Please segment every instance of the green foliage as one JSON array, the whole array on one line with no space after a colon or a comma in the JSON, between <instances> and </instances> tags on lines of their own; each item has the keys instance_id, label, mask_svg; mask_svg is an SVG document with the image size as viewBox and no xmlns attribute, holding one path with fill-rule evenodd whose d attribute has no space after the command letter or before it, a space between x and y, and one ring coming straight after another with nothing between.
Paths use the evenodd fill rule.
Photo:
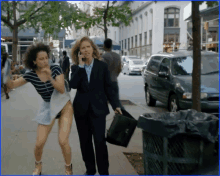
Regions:
<instances>
[{"instance_id":1,"label":"green foliage","mask_svg":"<svg viewBox=\"0 0 220 176\"><path fill-rule=\"evenodd\" d=\"M33 28L38 32L40 28L41 27L44 31L45 29L45 34L57 35L60 30L69 27L73 24L74 24L77 19L77 15L76 12L77 7L75 5L67 3L66 1L14 1L16 5L16 9L21 15L16 17L16 24L14 24L13 7L13 2L11 1L2 1L1 8L2 13L1 14L1 18L5 25L9 27L11 31L13 30L13 26L17 25L19 30L21 30L27 28Z\"/></svg>"},{"instance_id":2,"label":"green foliage","mask_svg":"<svg viewBox=\"0 0 220 176\"><path fill-rule=\"evenodd\" d=\"M86 29L88 29L92 27L93 26L97 26L102 29L104 30L105 25L104 21L106 21L106 27L111 25L112 26L118 27L120 25L119 22L124 23L126 27L127 26L130 24L132 12L130 8L129 9L128 4L126 4L122 6L114 6L116 2L117 1L114 1L111 6L106 6L108 5L101 7L97 7L93 8L93 16L89 16L91 15L84 13L86 12L79 11L78 22L75 23L76 30L77 29L79 29L83 27Z\"/></svg>"}]
</instances>

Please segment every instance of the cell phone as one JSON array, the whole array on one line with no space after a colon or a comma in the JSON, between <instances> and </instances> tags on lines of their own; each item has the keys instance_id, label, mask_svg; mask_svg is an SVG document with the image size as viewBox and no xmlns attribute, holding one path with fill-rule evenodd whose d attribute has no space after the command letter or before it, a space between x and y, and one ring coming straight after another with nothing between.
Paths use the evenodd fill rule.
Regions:
<instances>
[{"instance_id":1,"label":"cell phone","mask_svg":"<svg viewBox=\"0 0 220 176\"><path fill-rule=\"evenodd\" d=\"M87 58L82 58L82 62L83 60L85 63L86 59ZM81 55L81 52L79 52L79 55Z\"/></svg>"}]
</instances>

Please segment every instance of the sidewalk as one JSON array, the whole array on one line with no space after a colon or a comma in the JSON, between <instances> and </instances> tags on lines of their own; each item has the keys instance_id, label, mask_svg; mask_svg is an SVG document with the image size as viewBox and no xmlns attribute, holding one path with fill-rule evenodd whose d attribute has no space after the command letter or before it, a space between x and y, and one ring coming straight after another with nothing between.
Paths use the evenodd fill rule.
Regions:
<instances>
[{"instance_id":1,"label":"sidewalk","mask_svg":"<svg viewBox=\"0 0 220 176\"><path fill-rule=\"evenodd\" d=\"M42 100L30 84L25 85L25 86L18 88L10 93L10 99L6 101L4 97L1 98L2 109L1 142L1 160L2 166L1 164L2 175L31 175L34 167L34 150L36 135L37 123L30 120L35 116L40 104ZM109 170L110 175L138 175L126 157L122 152L143 153L142 144L142 130L137 127L127 148L112 145L107 143L109 154L109 161L110 165ZM60 147L58 143L58 127L57 120L48 138L48 140L45 146L42 159L43 163L42 175L64 175L64 161ZM79 142L75 121L74 119L70 136L70 144L72 149L72 153L73 175L82 175L85 171L84 163L82 159ZM138 119L140 115L147 112L151 114L155 112L147 110L139 105L124 105L127 111L136 119ZM114 113L110 106L110 113L107 117L107 129L108 129L113 119ZM216 166L214 172L211 167L205 174L216 174L217 168ZM71 99L73 100L76 91L72 90L71 93ZM129 100L128 97L119 97L123 100Z\"/></svg>"},{"instance_id":2,"label":"sidewalk","mask_svg":"<svg viewBox=\"0 0 220 176\"><path fill-rule=\"evenodd\" d=\"M14 175L21 174L19 175L31 174L34 167L34 153L33 153L35 144L36 136L37 123L30 120L35 116L42 99L38 96L36 91L32 89L32 85L28 84L23 87L18 88L10 93L10 99L6 101L4 97L1 98L2 108L2 118L1 143L2 141L1 149L2 157L1 155L2 166L1 164L2 175ZM142 133L137 127L128 147L129 148L125 148L108 144L110 168L109 169L110 175L138 175L123 153L124 152L138 152L142 153ZM42 160L43 162L43 175L64 175L64 161L60 147L58 143L58 127L57 120L48 138L48 140L45 146ZM82 159L77 131L75 121L73 120L72 130L69 138L72 151L73 175L82 175L86 170ZM139 115L147 111L140 107L131 105L125 105L125 107L131 115L138 119ZM114 113L110 106L110 113L107 117L107 129L108 129L113 119ZM75 93L72 89L71 96L73 100ZM121 99L127 99L127 97L121 97Z\"/></svg>"}]
</instances>

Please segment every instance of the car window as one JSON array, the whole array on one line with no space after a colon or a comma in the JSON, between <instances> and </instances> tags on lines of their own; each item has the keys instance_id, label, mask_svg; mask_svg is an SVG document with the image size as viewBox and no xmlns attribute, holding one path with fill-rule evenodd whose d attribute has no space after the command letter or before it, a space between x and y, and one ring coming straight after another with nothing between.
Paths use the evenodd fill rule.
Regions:
<instances>
[{"instance_id":1,"label":"car window","mask_svg":"<svg viewBox=\"0 0 220 176\"><path fill-rule=\"evenodd\" d=\"M216 54L216 56L212 56L204 55L206 56L202 56L201 59L201 74L204 74L202 75L207 74L218 73L219 71L219 58Z\"/></svg>"},{"instance_id":2,"label":"car window","mask_svg":"<svg viewBox=\"0 0 220 176\"><path fill-rule=\"evenodd\" d=\"M174 58L172 62L172 74L175 75L192 75L193 65L193 60L191 56L187 56L189 57L182 57Z\"/></svg>"},{"instance_id":3,"label":"car window","mask_svg":"<svg viewBox=\"0 0 220 176\"><path fill-rule=\"evenodd\" d=\"M128 56L129 59L138 59L138 57L134 56Z\"/></svg>"},{"instance_id":4,"label":"car window","mask_svg":"<svg viewBox=\"0 0 220 176\"><path fill-rule=\"evenodd\" d=\"M143 61L135 61L137 60L133 61L133 64L136 65L143 65Z\"/></svg>"},{"instance_id":5,"label":"car window","mask_svg":"<svg viewBox=\"0 0 220 176\"><path fill-rule=\"evenodd\" d=\"M160 63L162 58L158 56L155 56L151 57L151 58L148 64L147 70L153 73L157 74L157 73L159 69Z\"/></svg>"},{"instance_id":6,"label":"car window","mask_svg":"<svg viewBox=\"0 0 220 176\"><path fill-rule=\"evenodd\" d=\"M166 58L165 57L161 63L159 72L164 72L168 73L169 72L170 64L170 59Z\"/></svg>"}]
</instances>

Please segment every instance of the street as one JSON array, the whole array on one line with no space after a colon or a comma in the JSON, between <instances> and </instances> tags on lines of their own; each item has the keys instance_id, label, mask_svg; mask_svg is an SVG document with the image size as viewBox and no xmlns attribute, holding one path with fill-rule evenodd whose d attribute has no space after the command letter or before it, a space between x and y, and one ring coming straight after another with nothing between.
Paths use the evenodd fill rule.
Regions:
<instances>
[{"instance_id":1,"label":"street","mask_svg":"<svg viewBox=\"0 0 220 176\"><path fill-rule=\"evenodd\" d=\"M143 80L142 76L138 75L125 75L121 73L118 78L120 95L122 97L127 97L134 102L139 105L145 108L146 108L146 112L149 110L156 112L166 112L168 111L165 105L157 101L156 106L154 107L150 107L146 105L144 87Z\"/></svg>"}]
</instances>

